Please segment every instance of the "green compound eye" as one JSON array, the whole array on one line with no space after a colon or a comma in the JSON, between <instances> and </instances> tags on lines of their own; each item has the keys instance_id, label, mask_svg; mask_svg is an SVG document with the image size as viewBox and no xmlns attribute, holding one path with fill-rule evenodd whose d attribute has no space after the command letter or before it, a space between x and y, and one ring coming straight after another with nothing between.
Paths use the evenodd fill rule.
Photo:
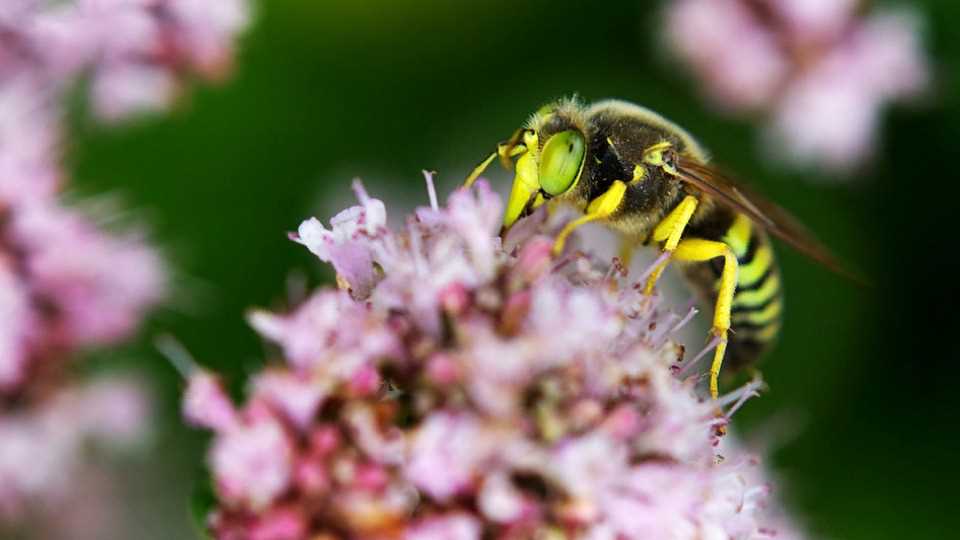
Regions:
<instances>
[{"instance_id":1,"label":"green compound eye","mask_svg":"<svg viewBox=\"0 0 960 540\"><path fill-rule=\"evenodd\" d=\"M585 153L585 145L583 136L579 132L572 130L568 130L553 135L546 143L543 148L539 165L539 179L541 187L547 194L555 196L564 193L570 188L580 171Z\"/></svg>"}]
</instances>

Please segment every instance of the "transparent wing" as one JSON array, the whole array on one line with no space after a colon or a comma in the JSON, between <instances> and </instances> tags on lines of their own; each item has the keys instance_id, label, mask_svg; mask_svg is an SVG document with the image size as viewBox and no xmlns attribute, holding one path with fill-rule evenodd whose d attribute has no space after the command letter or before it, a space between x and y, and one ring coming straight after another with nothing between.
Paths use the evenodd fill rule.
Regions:
<instances>
[{"instance_id":1,"label":"transparent wing","mask_svg":"<svg viewBox=\"0 0 960 540\"><path fill-rule=\"evenodd\" d=\"M837 273L858 281L863 280L845 269L836 257L821 242L817 240L801 222L784 209L747 189L712 167L698 163L687 158L680 158L677 169L680 179L713 198L718 202L749 217L754 222L804 255Z\"/></svg>"}]
</instances>

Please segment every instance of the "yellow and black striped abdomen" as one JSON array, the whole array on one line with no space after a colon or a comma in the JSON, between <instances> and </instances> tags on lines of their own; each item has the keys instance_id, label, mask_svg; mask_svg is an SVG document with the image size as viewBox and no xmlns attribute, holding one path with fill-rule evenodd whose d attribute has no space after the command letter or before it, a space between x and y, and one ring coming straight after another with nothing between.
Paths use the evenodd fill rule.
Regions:
<instances>
[{"instance_id":1,"label":"yellow and black striped abdomen","mask_svg":"<svg viewBox=\"0 0 960 540\"><path fill-rule=\"evenodd\" d=\"M783 307L783 298L780 275L770 239L766 233L741 214L719 208L700 224L690 228L685 236L721 241L728 245L737 257L739 268L736 291L733 300L731 316L731 333L726 356L728 365L734 368L742 367L755 361L775 340L780 330ZM712 308L715 304L723 262L721 258L689 266L686 273L688 278Z\"/></svg>"}]
</instances>

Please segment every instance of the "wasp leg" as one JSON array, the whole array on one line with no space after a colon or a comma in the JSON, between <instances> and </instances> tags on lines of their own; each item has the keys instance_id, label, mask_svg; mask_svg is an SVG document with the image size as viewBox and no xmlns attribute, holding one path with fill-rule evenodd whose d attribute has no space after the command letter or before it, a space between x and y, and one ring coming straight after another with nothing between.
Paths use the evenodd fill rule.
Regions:
<instances>
[{"instance_id":1,"label":"wasp leg","mask_svg":"<svg viewBox=\"0 0 960 540\"><path fill-rule=\"evenodd\" d=\"M625 195L627 185L619 180L615 180L608 190L590 202L585 215L567 224L558 235L553 246L553 254L558 255L563 251L567 238L575 229L584 224L593 221L608 218L620 207Z\"/></svg>"},{"instance_id":2,"label":"wasp leg","mask_svg":"<svg viewBox=\"0 0 960 540\"><path fill-rule=\"evenodd\" d=\"M683 233L698 205L698 201L695 197L687 195L655 228L650 239L655 242L664 242L663 251L672 252L676 249ZM651 295L656 284L669 262L669 258L660 263L648 277L644 291L644 295Z\"/></svg>"},{"instance_id":3,"label":"wasp leg","mask_svg":"<svg viewBox=\"0 0 960 540\"><path fill-rule=\"evenodd\" d=\"M718 342L710 370L710 393L713 400L718 398L718 378L727 345L727 336L731 323L731 316L732 304L738 278L739 266L736 256L731 248L723 242L693 238L689 238L679 242L673 254L676 259L681 261L700 262L708 261L719 257L724 257L724 264L720 279L720 284L711 332L718 338Z\"/></svg>"}]
</instances>

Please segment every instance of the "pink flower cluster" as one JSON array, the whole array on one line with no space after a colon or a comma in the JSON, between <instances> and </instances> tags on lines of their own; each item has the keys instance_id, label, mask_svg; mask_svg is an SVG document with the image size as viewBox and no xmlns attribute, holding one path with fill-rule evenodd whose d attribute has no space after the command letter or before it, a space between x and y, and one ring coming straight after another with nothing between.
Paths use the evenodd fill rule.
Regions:
<instances>
[{"instance_id":1,"label":"pink flower cluster","mask_svg":"<svg viewBox=\"0 0 960 540\"><path fill-rule=\"evenodd\" d=\"M758 390L754 382L713 404L694 392L696 377L684 381L674 374L684 350L670 338L688 319L661 309L616 267L606 268L589 255L574 252L559 259L550 256L555 225L533 216L516 227L502 245L498 236L502 202L482 180L474 189L454 192L445 207L419 208L398 232L388 229L384 204L355 186L361 203L334 216L329 228L316 219L306 220L293 237L337 270L339 290L321 289L290 313L252 312L251 325L278 348L279 362L253 377L245 405L236 408L214 375L197 369L190 378L184 401L187 421L215 432L208 459L218 503L208 517L208 528L220 540L372 539L467 540L486 538L610 539L781 538L801 537L776 511L770 485L756 459L721 433L733 410Z\"/></svg>"},{"instance_id":2,"label":"pink flower cluster","mask_svg":"<svg viewBox=\"0 0 960 540\"><path fill-rule=\"evenodd\" d=\"M196 73L205 77L218 77L227 72L231 64L233 43L237 35L249 23L249 8L246 0L70 0L53 2L46 0L5 0L0 7L0 82L24 78L41 88L61 90L82 74L89 77L94 109L102 118L115 119L135 112L162 108L175 97L178 85L186 73Z\"/></svg>"},{"instance_id":3,"label":"pink flower cluster","mask_svg":"<svg viewBox=\"0 0 960 540\"><path fill-rule=\"evenodd\" d=\"M918 95L928 85L930 74L921 43L919 17L909 11L863 11L860 0L674 0L667 9L666 29L670 47L697 75L709 96L719 107L733 111L759 113L768 119L767 137L780 157L799 164L806 163L837 171L845 171L865 161L874 147L882 109L888 103Z\"/></svg>"},{"instance_id":4,"label":"pink flower cluster","mask_svg":"<svg viewBox=\"0 0 960 540\"><path fill-rule=\"evenodd\" d=\"M140 434L146 421L144 396L128 382L96 382L85 388L69 376L67 365L82 349L113 344L132 335L148 310L166 294L166 270L160 256L145 243L142 232L108 230L105 222L113 217L113 212L65 205L60 197L67 180L62 170L63 94L82 77L90 81L95 111L105 119L167 104L177 81L188 71L215 77L229 64L234 34L246 23L246 3L239 0L3 0L0 4L0 523L22 519L30 502L58 517L54 503L85 490L71 480L91 476L82 468L87 440L125 438Z\"/></svg>"},{"instance_id":5,"label":"pink flower cluster","mask_svg":"<svg viewBox=\"0 0 960 540\"><path fill-rule=\"evenodd\" d=\"M59 165L59 128L57 103L15 80L0 85L0 259L0 399L32 393L35 387L46 386L40 380L56 379L70 353L80 347L108 344L128 336L140 321L147 309L164 295L165 273L159 256L143 242L139 232L111 233L104 231L94 213L63 205L58 196L63 180Z\"/></svg>"},{"instance_id":6,"label":"pink flower cluster","mask_svg":"<svg viewBox=\"0 0 960 540\"><path fill-rule=\"evenodd\" d=\"M125 448L139 444L144 437L149 405L138 382L124 378L110 377L63 389L32 408L0 415L0 508L0 522L17 518L25 512L24 504L35 503L64 505L77 497L86 497L84 485L66 480L76 474L87 474L84 467L89 443L94 442L100 446Z\"/></svg>"},{"instance_id":7,"label":"pink flower cluster","mask_svg":"<svg viewBox=\"0 0 960 540\"><path fill-rule=\"evenodd\" d=\"M81 491L80 478L100 478L96 472L80 466L86 462L84 450L91 439L110 440L139 434L147 421L142 390L127 381L113 383L104 381L85 388L70 379L68 365L82 349L112 344L131 335L149 309L165 294L166 272L160 258L135 231L107 232L96 217L105 213L65 206L59 197L62 182L57 145L59 141L56 103L20 84L20 79L0 84L0 442L0 524L18 522L38 508L57 509Z\"/></svg>"}]
</instances>

